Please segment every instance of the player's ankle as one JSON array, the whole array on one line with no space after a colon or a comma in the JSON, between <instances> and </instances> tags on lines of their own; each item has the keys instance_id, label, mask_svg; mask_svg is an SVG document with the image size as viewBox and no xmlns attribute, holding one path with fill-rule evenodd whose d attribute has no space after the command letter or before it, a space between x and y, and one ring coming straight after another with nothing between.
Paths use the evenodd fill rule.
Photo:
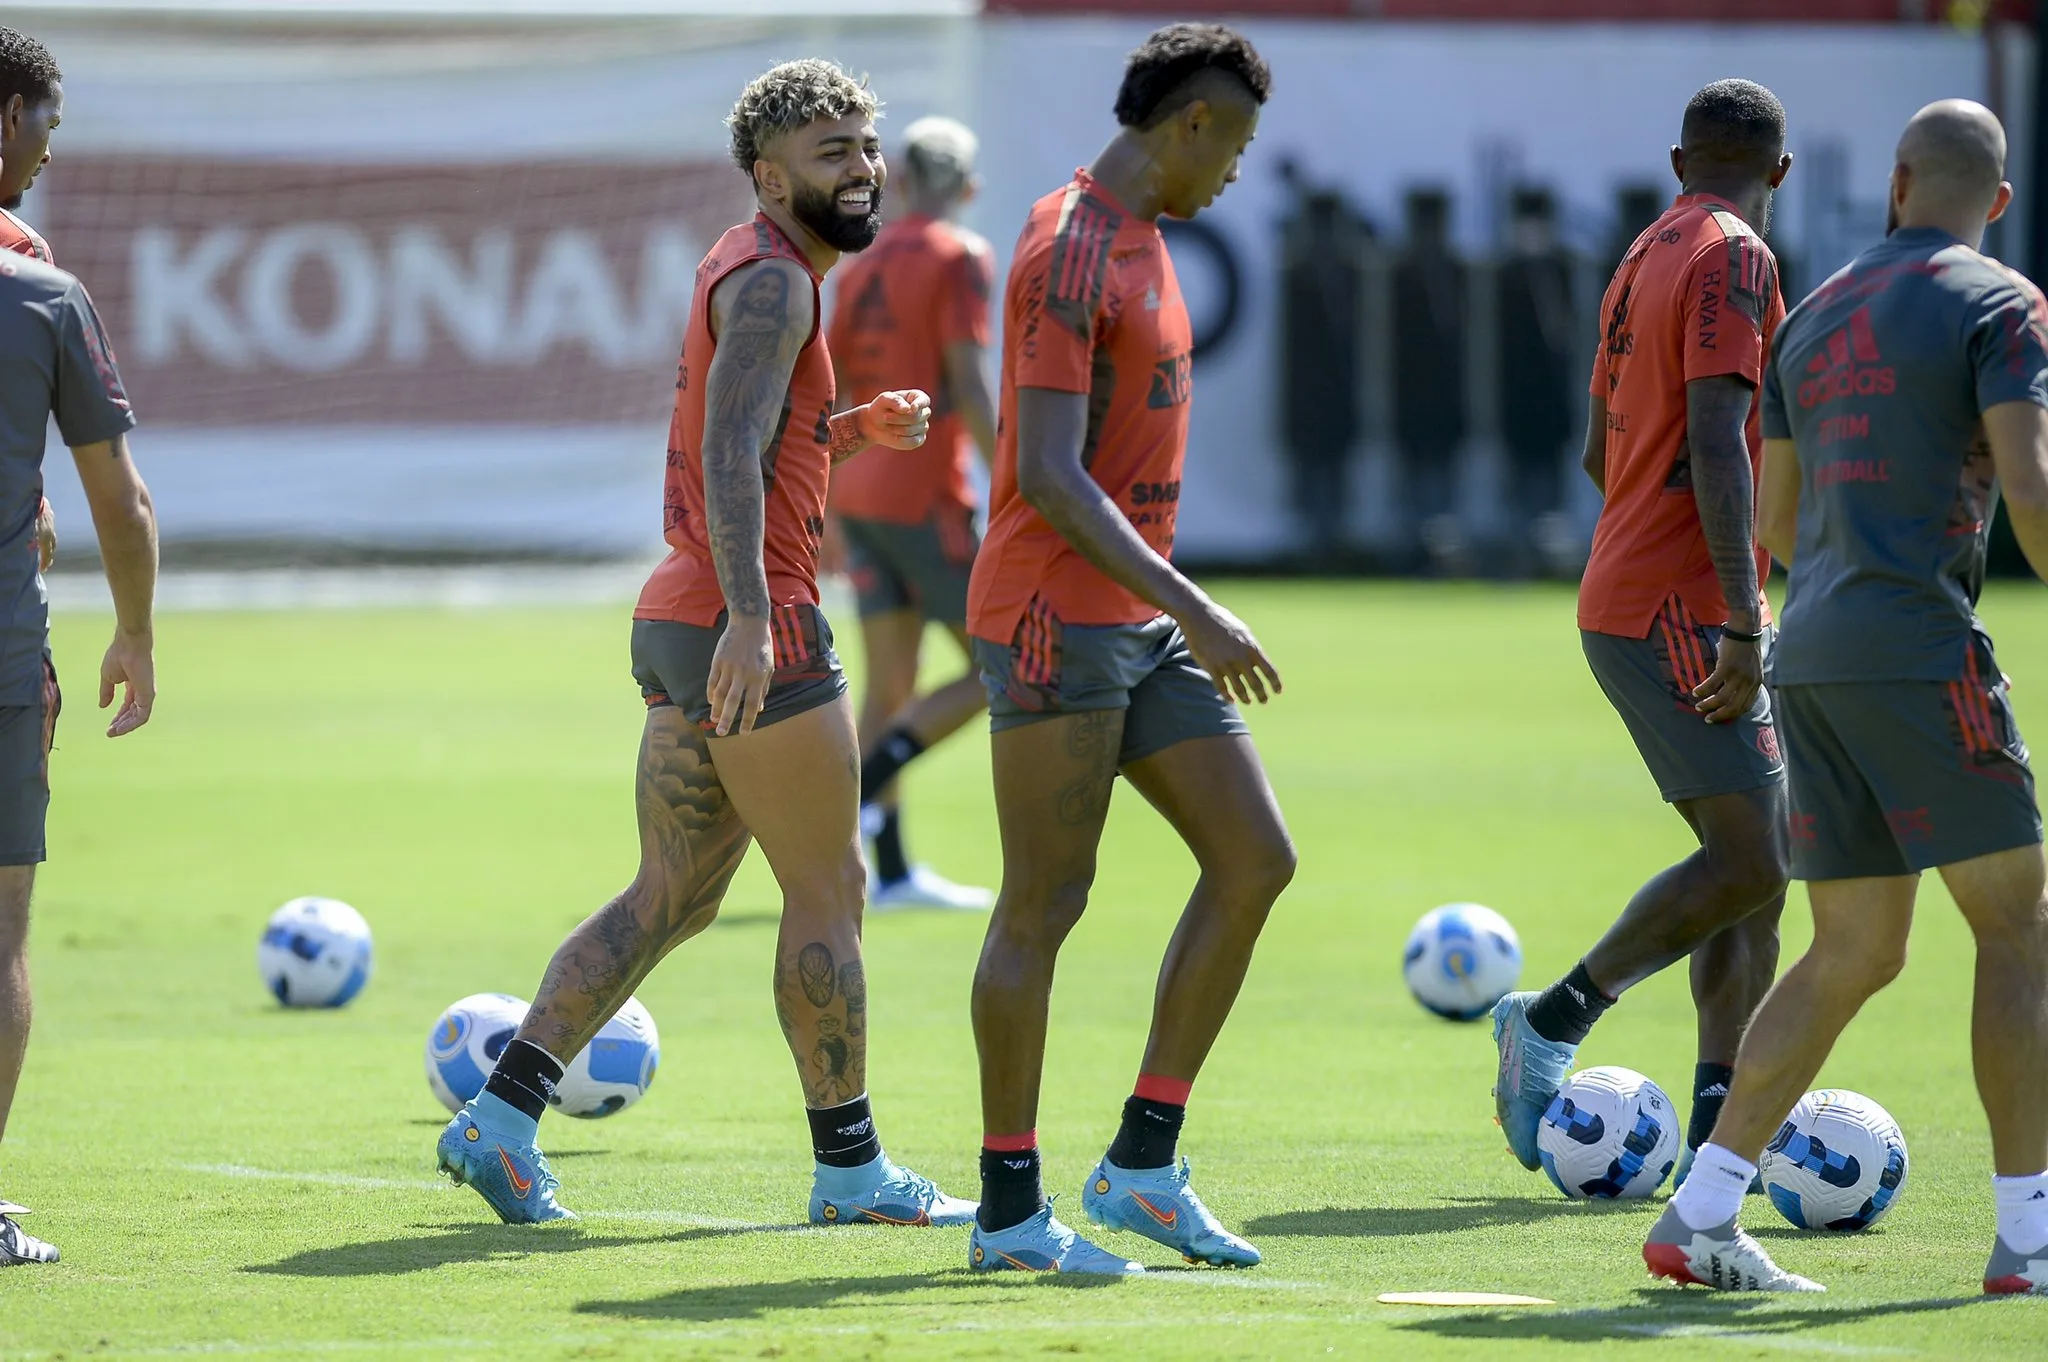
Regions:
<instances>
[{"instance_id":1,"label":"player's ankle","mask_svg":"<svg viewBox=\"0 0 2048 1362\"><path fill-rule=\"evenodd\" d=\"M982 1195L976 1218L982 1230L994 1233L1025 1222L1047 1206L1042 1184L1042 1163L1034 1130L1017 1134L985 1136L980 1162Z\"/></svg>"},{"instance_id":2,"label":"player's ankle","mask_svg":"<svg viewBox=\"0 0 2048 1362\"><path fill-rule=\"evenodd\" d=\"M1757 1165L1720 1145L1710 1142L1699 1147L1691 1170L1684 1185L1672 1199L1671 1209L1688 1228L1697 1231L1713 1229L1729 1223L1736 1218L1751 1182L1757 1174Z\"/></svg>"},{"instance_id":3,"label":"player's ankle","mask_svg":"<svg viewBox=\"0 0 2048 1362\"><path fill-rule=\"evenodd\" d=\"M1568 974L1545 990L1530 1004L1527 1014L1529 1025L1538 1035L1551 1042L1576 1045L1582 1042L1592 1027L1616 1000L1604 994L1594 982L1581 959Z\"/></svg>"},{"instance_id":4,"label":"player's ankle","mask_svg":"<svg viewBox=\"0 0 2048 1362\"><path fill-rule=\"evenodd\" d=\"M827 1108L809 1108L806 1113L810 1127L815 1161L823 1176L825 1170L864 1169L882 1158L883 1153L867 1094L863 1093L848 1102Z\"/></svg>"},{"instance_id":5,"label":"player's ankle","mask_svg":"<svg viewBox=\"0 0 2048 1362\"><path fill-rule=\"evenodd\" d=\"M1178 1136L1184 1123L1191 1082L1143 1073L1136 1082L1134 1094L1124 1104L1121 1125L1106 1157L1109 1164L1124 1170L1149 1170L1170 1167L1176 1157Z\"/></svg>"},{"instance_id":6,"label":"player's ankle","mask_svg":"<svg viewBox=\"0 0 2048 1362\"><path fill-rule=\"evenodd\" d=\"M2023 1255L2035 1254L2048 1247L2048 1170L2036 1175L1993 1178L2000 1236L2009 1248Z\"/></svg>"}]
</instances>

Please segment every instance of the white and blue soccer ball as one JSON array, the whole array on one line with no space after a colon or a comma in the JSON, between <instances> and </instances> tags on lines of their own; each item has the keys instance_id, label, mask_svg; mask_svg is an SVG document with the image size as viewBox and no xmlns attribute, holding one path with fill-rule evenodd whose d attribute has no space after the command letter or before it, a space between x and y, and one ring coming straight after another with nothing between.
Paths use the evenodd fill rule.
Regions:
<instances>
[{"instance_id":1,"label":"white and blue soccer ball","mask_svg":"<svg viewBox=\"0 0 2048 1362\"><path fill-rule=\"evenodd\" d=\"M1642 1074L1616 1066L1596 1066L1570 1074L1538 1124L1537 1142L1542 1169L1565 1196L1572 1199L1639 1199L1652 1194L1671 1172L1680 1148L1681 1130L1671 1100L1656 1084Z\"/></svg>"},{"instance_id":2,"label":"white and blue soccer ball","mask_svg":"<svg viewBox=\"0 0 2048 1362\"><path fill-rule=\"evenodd\" d=\"M655 1023L646 1008L631 997L567 1067L549 1104L566 1115L584 1118L608 1117L637 1102L651 1084L659 1062L659 1041Z\"/></svg>"},{"instance_id":3,"label":"white and blue soccer ball","mask_svg":"<svg viewBox=\"0 0 2048 1362\"><path fill-rule=\"evenodd\" d=\"M1427 1010L1451 1020L1470 1021L1484 1015L1519 982L1523 955L1515 929L1498 913L1477 903L1452 903L1435 908L1421 918L1408 937L1403 958L1404 977L1413 995Z\"/></svg>"},{"instance_id":4,"label":"white and blue soccer ball","mask_svg":"<svg viewBox=\"0 0 2048 1362\"><path fill-rule=\"evenodd\" d=\"M1851 1232L1868 1228L1889 1213L1903 1191L1909 1168L1907 1147L1899 1125L1879 1104L1855 1092L1822 1089L1802 1096L1760 1159L1759 1174L1772 1204L1797 1228Z\"/></svg>"},{"instance_id":5,"label":"white and blue soccer ball","mask_svg":"<svg viewBox=\"0 0 2048 1362\"><path fill-rule=\"evenodd\" d=\"M425 1048L426 1077L435 1096L451 1112L458 1112L482 1091L487 1077L528 1012L528 1003L504 993L481 993L462 998L444 1011L434 1024Z\"/></svg>"},{"instance_id":6,"label":"white and blue soccer ball","mask_svg":"<svg viewBox=\"0 0 2048 1362\"><path fill-rule=\"evenodd\" d=\"M368 923L354 908L336 899L303 896L286 903L271 916L259 944L258 965L262 979L282 1005L301 1008L333 1008L343 1006L361 992L371 976L373 964L372 936Z\"/></svg>"}]
</instances>

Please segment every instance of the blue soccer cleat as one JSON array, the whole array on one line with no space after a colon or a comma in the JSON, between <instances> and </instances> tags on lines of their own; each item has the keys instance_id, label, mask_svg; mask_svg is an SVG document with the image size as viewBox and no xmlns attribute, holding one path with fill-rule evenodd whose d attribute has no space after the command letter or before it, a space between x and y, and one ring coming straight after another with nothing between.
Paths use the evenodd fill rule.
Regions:
<instances>
[{"instance_id":1,"label":"blue soccer cleat","mask_svg":"<svg viewBox=\"0 0 2048 1362\"><path fill-rule=\"evenodd\" d=\"M559 1185L539 1149L519 1133L498 1129L490 1106L503 1104L487 1093L470 1102L445 1128L437 1143L438 1167L458 1185L468 1185L478 1192L506 1224L533 1223L575 1218L574 1213L558 1204L553 1194Z\"/></svg>"},{"instance_id":2,"label":"blue soccer cleat","mask_svg":"<svg viewBox=\"0 0 2048 1362\"><path fill-rule=\"evenodd\" d=\"M821 1166L816 1170L808 1215L814 1225L879 1224L910 1226L954 1226L972 1222L979 1204L949 1196L928 1179L896 1165L882 1154L868 1164L849 1169Z\"/></svg>"},{"instance_id":3,"label":"blue soccer cleat","mask_svg":"<svg viewBox=\"0 0 2048 1362\"><path fill-rule=\"evenodd\" d=\"M1027 1220L999 1231L989 1232L976 1225L969 1240L969 1265L975 1271L1009 1271L1116 1276L1143 1275L1143 1265L1103 1250L1054 1218L1051 1203Z\"/></svg>"},{"instance_id":4,"label":"blue soccer cleat","mask_svg":"<svg viewBox=\"0 0 2048 1362\"><path fill-rule=\"evenodd\" d=\"M1499 1057L1494 1093L1497 1121L1506 1137L1511 1152L1524 1167L1533 1171L1541 1167L1536 1135L1542 1117L1559 1090L1575 1057L1577 1045L1547 1040L1535 1032L1527 1020L1528 1007L1539 995L1534 992L1517 992L1506 995L1493 1007L1493 1029Z\"/></svg>"},{"instance_id":5,"label":"blue soccer cleat","mask_svg":"<svg viewBox=\"0 0 2048 1362\"><path fill-rule=\"evenodd\" d=\"M1083 1207L1089 1221L1107 1228L1138 1233L1180 1253L1186 1261L1221 1267L1251 1267L1261 1262L1262 1254L1248 1242L1226 1231L1189 1185L1189 1166L1184 1158L1178 1166L1147 1170L1125 1170L1103 1159L1090 1176L1083 1190Z\"/></svg>"}]
</instances>

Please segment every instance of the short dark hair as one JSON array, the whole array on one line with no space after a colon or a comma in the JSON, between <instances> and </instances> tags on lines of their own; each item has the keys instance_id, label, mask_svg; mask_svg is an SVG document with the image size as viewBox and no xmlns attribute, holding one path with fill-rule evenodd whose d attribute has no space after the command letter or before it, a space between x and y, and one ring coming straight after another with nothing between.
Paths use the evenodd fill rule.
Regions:
<instances>
[{"instance_id":1,"label":"short dark hair","mask_svg":"<svg viewBox=\"0 0 2048 1362\"><path fill-rule=\"evenodd\" d=\"M733 163L751 178L765 146L778 137L801 129L816 121L858 115L868 118L878 117L880 104L862 78L858 81L834 63L816 58L780 63L748 84L727 119Z\"/></svg>"},{"instance_id":2,"label":"short dark hair","mask_svg":"<svg viewBox=\"0 0 2048 1362\"><path fill-rule=\"evenodd\" d=\"M1124 77L1113 109L1120 126L1143 129L1155 126L1195 97L1188 87L1196 77L1212 70L1234 78L1257 104L1264 105L1271 91L1271 68L1242 34L1220 24L1179 23L1156 30L1128 57Z\"/></svg>"},{"instance_id":3,"label":"short dark hair","mask_svg":"<svg viewBox=\"0 0 2048 1362\"><path fill-rule=\"evenodd\" d=\"M1783 150L1786 138L1786 117L1783 105L1769 89L1744 79L1723 79L1703 87L1689 100L1682 123L1681 144L1690 157L1738 168L1767 168Z\"/></svg>"},{"instance_id":4,"label":"short dark hair","mask_svg":"<svg viewBox=\"0 0 2048 1362\"><path fill-rule=\"evenodd\" d=\"M18 93L27 105L39 104L53 96L63 76L50 52L37 40L12 28L0 27L0 105L9 102Z\"/></svg>"}]
</instances>

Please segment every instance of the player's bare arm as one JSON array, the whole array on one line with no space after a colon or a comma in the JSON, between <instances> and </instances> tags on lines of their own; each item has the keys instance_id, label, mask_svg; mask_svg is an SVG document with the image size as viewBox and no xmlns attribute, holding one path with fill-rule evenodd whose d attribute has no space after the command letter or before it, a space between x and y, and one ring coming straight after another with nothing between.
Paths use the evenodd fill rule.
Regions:
<instances>
[{"instance_id":1,"label":"player's bare arm","mask_svg":"<svg viewBox=\"0 0 2048 1362\"><path fill-rule=\"evenodd\" d=\"M750 732L765 702L773 667L769 622L771 604L763 557L765 491L762 457L775 435L795 363L813 328L815 300L811 282L794 262L768 258L732 271L718 286L711 303L717 347L708 371L703 459L708 542L718 581L728 608L728 622L715 650L707 688L716 733Z\"/></svg>"},{"instance_id":2,"label":"player's bare arm","mask_svg":"<svg viewBox=\"0 0 2048 1362\"><path fill-rule=\"evenodd\" d=\"M1221 692L1243 703L1264 702L1282 689L1280 677L1247 627L1209 597L1148 545L1081 463L1088 395L1022 386L1017 392L1018 422L1017 478L1019 494L1071 545L1112 580L1179 621L1191 651Z\"/></svg>"},{"instance_id":3,"label":"player's bare arm","mask_svg":"<svg viewBox=\"0 0 2048 1362\"><path fill-rule=\"evenodd\" d=\"M996 448L996 400L989 381L985 347L972 341L957 341L946 346L944 352L946 380L958 414L986 464L993 464Z\"/></svg>"},{"instance_id":4,"label":"player's bare arm","mask_svg":"<svg viewBox=\"0 0 2048 1362\"><path fill-rule=\"evenodd\" d=\"M1607 404L1604 398L1596 394L1589 394L1584 447L1582 454L1582 468L1595 487L1604 497L1606 490L1606 437L1608 422Z\"/></svg>"},{"instance_id":5,"label":"player's bare arm","mask_svg":"<svg viewBox=\"0 0 2048 1362\"><path fill-rule=\"evenodd\" d=\"M46 572L53 566L58 540L53 508L45 497L40 504L33 531L37 549L40 568Z\"/></svg>"},{"instance_id":6,"label":"player's bare arm","mask_svg":"<svg viewBox=\"0 0 2048 1362\"><path fill-rule=\"evenodd\" d=\"M1729 610L1728 629L1753 635L1762 631L1754 549L1755 517L1754 473L1745 432L1756 389L1740 375L1721 375L1687 382L1687 434L1694 495L1703 533ZM1693 692L1698 709L1709 722L1730 722L1748 712L1762 684L1762 645L1726 637L1720 642L1713 671Z\"/></svg>"},{"instance_id":7,"label":"player's bare arm","mask_svg":"<svg viewBox=\"0 0 2048 1362\"><path fill-rule=\"evenodd\" d=\"M912 450L922 447L928 438L932 399L921 390L909 389L879 393L871 402L831 416L828 421L831 460L835 465L876 444L900 450Z\"/></svg>"},{"instance_id":8,"label":"player's bare arm","mask_svg":"<svg viewBox=\"0 0 2048 1362\"><path fill-rule=\"evenodd\" d=\"M1783 567L1791 568L1795 546L1801 479L1801 469L1795 440L1765 440L1763 474L1757 510L1757 539Z\"/></svg>"},{"instance_id":9,"label":"player's bare arm","mask_svg":"<svg viewBox=\"0 0 2048 1362\"><path fill-rule=\"evenodd\" d=\"M72 452L93 520L116 615L116 631L102 663L99 705L103 710L113 703L117 688L123 691L123 702L108 729L109 737L119 737L144 725L150 719L156 692L153 658L153 606L158 564L157 525L149 492L128 453L125 436L75 447Z\"/></svg>"},{"instance_id":10,"label":"player's bare arm","mask_svg":"<svg viewBox=\"0 0 2048 1362\"><path fill-rule=\"evenodd\" d=\"M1990 407L1981 417L2014 532L2030 565L2041 579L2048 582L2048 410L2029 402L2009 402Z\"/></svg>"}]
</instances>

